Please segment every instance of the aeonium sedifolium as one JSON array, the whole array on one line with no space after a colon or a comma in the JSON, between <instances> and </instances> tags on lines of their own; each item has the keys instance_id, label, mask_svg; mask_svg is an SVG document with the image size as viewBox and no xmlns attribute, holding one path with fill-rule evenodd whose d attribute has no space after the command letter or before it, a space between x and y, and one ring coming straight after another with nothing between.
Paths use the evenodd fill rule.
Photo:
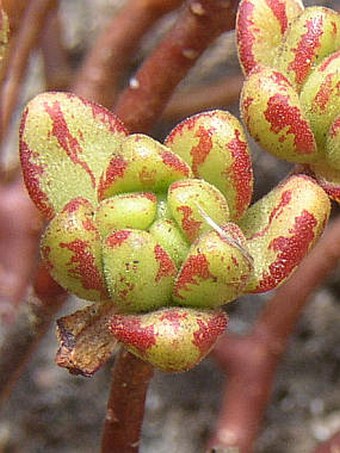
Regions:
<instances>
[{"instance_id":1,"label":"aeonium sedifolium","mask_svg":"<svg viewBox=\"0 0 340 453\"><path fill-rule=\"evenodd\" d=\"M340 14L332 9L315 6L304 8L300 0L292 0L273 2L262 0L242 0L239 6L236 30L240 62L247 78L243 87L241 99L241 110L244 121L250 133L264 149L278 157L296 163L304 165L304 171L314 177L334 201L340 201Z\"/></svg>"},{"instance_id":2,"label":"aeonium sedifolium","mask_svg":"<svg viewBox=\"0 0 340 453\"><path fill-rule=\"evenodd\" d=\"M304 175L290 176L261 200L251 206L253 179L251 160L245 136L239 121L226 111L217 110L201 113L185 120L172 130L163 144L143 134L129 134L120 120L105 108L68 93L53 92L39 95L30 102L24 112L20 132L20 152L24 179L31 198L49 221L41 241L42 259L54 279L68 291L94 304L58 322L64 356L58 362L74 371L90 375L109 357L112 346L110 338L119 340L134 354L166 371L182 371L191 368L207 354L226 327L227 317L221 306L245 293L260 292L275 288L287 278L320 235L328 218L330 209L328 197L315 181ZM82 354L66 343L72 335L73 344L82 334ZM74 355L65 358L65 349Z\"/></svg>"}]
</instances>

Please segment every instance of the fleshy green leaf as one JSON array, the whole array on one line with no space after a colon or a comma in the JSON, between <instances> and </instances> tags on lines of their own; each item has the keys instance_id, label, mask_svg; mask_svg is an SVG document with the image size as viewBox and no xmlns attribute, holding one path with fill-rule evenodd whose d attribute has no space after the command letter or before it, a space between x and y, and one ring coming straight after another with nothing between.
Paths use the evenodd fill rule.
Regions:
<instances>
[{"instance_id":1,"label":"fleshy green leaf","mask_svg":"<svg viewBox=\"0 0 340 453\"><path fill-rule=\"evenodd\" d=\"M174 301L180 305L202 308L213 308L234 300L244 289L253 271L253 261L247 247L244 235L237 225L230 223L217 231L211 231L200 237L192 246L184 262L176 279L174 290Z\"/></svg>"},{"instance_id":2,"label":"fleshy green leaf","mask_svg":"<svg viewBox=\"0 0 340 453\"><path fill-rule=\"evenodd\" d=\"M316 67L306 81L301 92L300 97L301 106L305 114L308 119L314 134L318 146L320 150L325 151L326 142L329 135L328 133L333 122L340 113L340 49L339 51L324 59L322 63ZM333 153L328 157L331 165L332 160L337 157ZM340 155L340 148L337 153Z\"/></svg>"},{"instance_id":3,"label":"fleshy green leaf","mask_svg":"<svg viewBox=\"0 0 340 453\"><path fill-rule=\"evenodd\" d=\"M227 316L221 311L201 311L175 307L177 308L164 309L150 313L139 315L117 315L113 316L109 325L111 332L129 351L158 368L167 372L181 372L189 370L202 360L210 351L220 335L224 332L227 325Z\"/></svg>"},{"instance_id":4,"label":"fleshy green leaf","mask_svg":"<svg viewBox=\"0 0 340 453\"><path fill-rule=\"evenodd\" d=\"M142 134L135 134L129 136L121 145L121 147L116 151L111 159L109 164L101 179L99 190L99 198L103 199L119 193L128 192L141 191L166 192L171 183L180 179L186 178L191 176L191 171L188 165L178 156L169 149L152 138Z\"/></svg>"},{"instance_id":5,"label":"fleshy green leaf","mask_svg":"<svg viewBox=\"0 0 340 453\"><path fill-rule=\"evenodd\" d=\"M339 49L340 45L340 15L336 12L328 8L314 6L305 9L292 23L284 37L281 47L275 60L273 66L286 75L291 82L295 89L300 90L309 75L316 65L318 64L326 57Z\"/></svg>"},{"instance_id":6,"label":"fleshy green leaf","mask_svg":"<svg viewBox=\"0 0 340 453\"><path fill-rule=\"evenodd\" d=\"M251 135L259 142L261 146L275 156L294 162L301 163L315 162L319 157L313 133L309 123L301 108L299 97L288 80L282 73L267 67L258 67L249 76L244 84L241 97L241 109L244 120Z\"/></svg>"},{"instance_id":7,"label":"fleshy green leaf","mask_svg":"<svg viewBox=\"0 0 340 453\"><path fill-rule=\"evenodd\" d=\"M103 263L107 287L118 308L123 312L139 312L151 310L166 305L170 302L174 276L176 272L175 264L169 255L156 241L149 232L125 229L113 232L105 240L103 244Z\"/></svg>"},{"instance_id":8,"label":"fleshy green leaf","mask_svg":"<svg viewBox=\"0 0 340 453\"><path fill-rule=\"evenodd\" d=\"M229 208L226 200L222 194L217 188L203 180L193 179L189 179L173 183L170 187L168 194L168 206L181 231L189 242L192 242L201 234L212 229L212 227L207 220L209 218L219 225L224 224L229 221Z\"/></svg>"},{"instance_id":9,"label":"fleshy green leaf","mask_svg":"<svg viewBox=\"0 0 340 453\"><path fill-rule=\"evenodd\" d=\"M180 123L171 131L164 143L184 159L191 167L196 178L201 178L218 188L226 198L230 211L231 220L237 219L241 217L249 205L251 200L253 187L253 176L251 158L245 134L239 121L227 111L214 110L201 113L188 118Z\"/></svg>"},{"instance_id":10,"label":"fleshy green leaf","mask_svg":"<svg viewBox=\"0 0 340 453\"><path fill-rule=\"evenodd\" d=\"M289 276L319 238L327 222L330 211L330 202L325 192L314 180L304 175L293 175L252 206L242 220L240 226L246 237L249 251L254 260L254 274L245 288L245 292L264 292L275 288Z\"/></svg>"},{"instance_id":11,"label":"fleshy green leaf","mask_svg":"<svg viewBox=\"0 0 340 453\"><path fill-rule=\"evenodd\" d=\"M157 197L151 193L132 193L117 195L102 201L99 206L96 213L95 220L102 235L104 237L113 230L130 228L145 230L152 224L155 219L157 208Z\"/></svg>"},{"instance_id":12,"label":"fleshy green leaf","mask_svg":"<svg viewBox=\"0 0 340 453\"><path fill-rule=\"evenodd\" d=\"M254 67L258 64L262 64L271 66L283 37L291 21L303 11L303 6L301 0L241 0L239 5L236 23L236 30L239 59L242 67L245 74L249 74Z\"/></svg>"},{"instance_id":13,"label":"fleshy green leaf","mask_svg":"<svg viewBox=\"0 0 340 453\"><path fill-rule=\"evenodd\" d=\"M99 300L108 299L103 278L101 258L101 238L93 219L94 209L90 202L83 198L77 198L68 203L63 210L54 217L47 227L41 241L41 251L43 259L51 275L62 287L81 298L88 300Z\"/></svg>"},{"instance_id":14,"label":"fleshy green leaf","mask_svg":"<svg viewBox=\"0 0 340 453\"><path fill-rule=\"evenodd\" d=\"M81 196L86 198L95 205L97 201L97 186L103 170L122 140L127 135L127 131L117 117L103 107L80 98L70 93L53 92L40 94L33 99L27 106L23 114L20 130L20 154L24 179L31 198L44 215L50 218L62 209L67 202L74 198Z\"/></svg>"}]
</instances>

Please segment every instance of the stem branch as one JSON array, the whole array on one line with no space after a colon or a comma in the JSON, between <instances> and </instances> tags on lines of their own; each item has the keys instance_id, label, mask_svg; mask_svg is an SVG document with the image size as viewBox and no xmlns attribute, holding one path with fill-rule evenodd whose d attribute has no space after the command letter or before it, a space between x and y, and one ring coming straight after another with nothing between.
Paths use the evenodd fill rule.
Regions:
<instances>
[{"instance_id":1,"label":"stem branch","mask_svg":"<svg viewBox=\"0 0 340 453\"><path fill-rule=\"evenodd\" d=\"M128 352L124 349L121 349L115 363L113 370L113 378L106 416L102 441L102 453L133 453L138 452L141 427L143 419L145 401L148 385L153 375L153 368L149 365Z\"/></svg>"}]
</instances>

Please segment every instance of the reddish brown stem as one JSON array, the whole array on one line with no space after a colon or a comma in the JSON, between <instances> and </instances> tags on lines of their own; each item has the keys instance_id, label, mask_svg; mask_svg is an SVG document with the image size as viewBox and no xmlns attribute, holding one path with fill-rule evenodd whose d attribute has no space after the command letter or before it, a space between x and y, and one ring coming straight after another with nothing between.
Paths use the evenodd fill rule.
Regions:
<instances>
[{"instance_id":1,"label":"reddish brown stem","mask_svg":"<svg viewBox=\"0 0 340 453\"><path fill-rule=\"evenodd\" d=\"M238 101L244 79L242 75L237 75L233 76L229 76L218 81L211 85L198 87L183 92L175 93L164 110L163 117L165 121L176 121L203 110L221 108L231 104L232 103Z\"/></svg>"},{"instance_id":2,"label":"reddish brown stem","mask_svg":"<svg viewBox=\"0 0 340 453\"><path fill-rule=\"evenodd\" d=\"M267 404L270 398L272 385L276 369L288 342L289 336L303 308L307 302L312 292L319 286L335 267L340 256L340 218L329 226L324 235L316 246L304 260L286 284L277 291L267 305L264 311L256 323L253 332L245 337L227 336L220 341L215 350L215 356L220 364L228 373L228 380L220 414L215 433L209 444L210 447L214 446L223 447L238 446L240 453L250 453L252 449Z\"/></svg>"},{"instance_id":3,"label":"reddish brown stem","mask_svg":"<svg viewBox=\"0 0 340 453\"><path fill-rule=\"evenodd\" d=\"M114 17L110 24L100 36L87 56L78 75L74 85L74 90L77 94L97 102L107 107L111 107L115 101L119 87L120 80L129 63L131 56L135 50L141 38L157 19L179 6L184 0L130 0L118 15Z\"/></svg>"},{"instance_id":4,"label":"reddish brown stem","mask_svg":"<svg viewBox=\"0 0 340 453\"><path fill-rule=\"evenodd\" d=\"M178 83L182 80L203 52L221 33L234 27L235 11L238 0L188 0L174 27L167 33L163 40L154 52L141 67L132 81L128 89L123 92L118 101L116 108L117 113L125 123L131 132L144 132L149 130L154 122L160 115Z\"/></svg>"},{"instance_id":5,"label":"reddish brown stem","mask_svg":"<svg viewBox=\"0 0 340 453\"><path fill-rule=\"evenodd\" d=\"M117 358L113 370L113 377L111 391L108 403L102 443L102 453L133 453L138 452L141 427L143 419L145 399L149 382L153 375L153 368L149 365L123 349L122 349Z\"/></svg>"},{"instance_id":6,"label":"reddish brown stem","mask_svg":"<svg viewBox=\"0 0 340 453\"><path fill-rule=\"evenodd\" d=\"M61 41L62 32L58 10L54 9L50 13L43 30L41 42L41 48L44 61L44 66L46 86L46 90L66 90L71 86L72 72L66 50Z\"/></svg>"},{"instance_id":7,"label":"reddish brown stem","mask_svg":"<svg viewBox=\"0 0 340 453\"><path fill-rule=\"evenodd\" d=\"M15 45L11 46L7 61L7 69L0 96L0 106L1 110L0 121L0 133L3 138L8 128L13 112L15 108L28 61L30 55L37 43L45 23L45 20L50 11L57 6L57 0L31 0L24 14L21 25L15 39Z\"/></svg>"}]
</instances>

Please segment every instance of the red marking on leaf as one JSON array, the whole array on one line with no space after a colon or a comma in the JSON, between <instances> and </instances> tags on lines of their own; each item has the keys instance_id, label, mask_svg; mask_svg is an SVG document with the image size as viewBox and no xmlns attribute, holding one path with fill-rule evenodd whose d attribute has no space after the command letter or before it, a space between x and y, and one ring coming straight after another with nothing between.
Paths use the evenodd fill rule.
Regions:
<instances>
[{"instance_id":1,"label":"red marking on leaf","mask_svg":"<svg viewBox=\"0 0 340 453\"><path fill-rule=\"evenodd\" d=\"M156 276L155 281L158 282L164 277L170 277L175 275L177 271L175 264L167 253L161 246L157 244L154 249L155 257L156 261L159 263L159 269Z\"/></svg>"},{"instance_id":2,"label":"red marking on leaf","mask_svg":"<svg viewBox=\"0 0 340 453\"><path fill-rule=\"evenodd\" d=\"M256 33L260 33L260 28L253 26L255 25L253 20L254 10L255 8L253 2L249 1L244 1L238 15L237 32L237 36L238 48L241 61L247 74L255 67L257 63L253 51L253 47L255 43L255 37Z\"/></svg>"},{"instance_id":3,"label":"red marking on leaf","mask_svg":"<svg viewBox=\"0 0 340 453\"><path fill-rule=\"evenodd\" d=\"M269 216L268 222L263 229L254 233L251 237L247 238L248 240L252 240L257 238L259 237L263 237L268 231L273 221L282 214L283 209L290 203L292 195L292 191L290 190L286 190L281 194L281 198L279 203L274 207Z\"/></svg>"},{"instance_id":4,"label":"red marking on leaf","mask_svg":"<svg viewBox=\"0 0 340 453\"><path fill-rule=\"evenodd\" d=\"M251 200L252 192L252 175L253 175L250 157L248 151L247 143L240 139L240 130L235 130L236 137L228 143L228 147L233 159L233 163L230 170L226 175L228 177L232 180L236 191L236 217L239 217L243 214L245 206L248 206Z\"/></svg>"},{"instance_id":5,"label":"red marking on leaf","mask_svg":"<svg viewBox=\"0 0 340 453\"><path fill-rule=\"evenodd\" d=\"M322 72L326 70L330 64L331 64L340 57L340 51L336 51L338 52L335 52L330 55L325 59L323 61L318 68L319 71Z\"/></svg>"},{"instance_id":6,"label":"red marking on leaf","mask_svg":"<svg viewBox=\"0 0 340 453\"><path fill-rule=\"evenodd\" d=\"M314 99L313 108L315 111L315 107L319 107L320 110L323 111L327 108L329 100L332 94L333 90L337 90L337 95L340 96L340 82L337 83L335 87L332 87L332 80L335 74L328 74L322 83Z\"/></svg>"},{"instance_id":7,"label":"red marking on leaf","mask_svg":"<svg viewBox=\"0 0 340 453\"><path fill-rule=\"evenodd\" d=\"M138 177L140 181L143 186L152 186L156 183L157 179L157 170L155 169L151 169L144 165L140 171L139 170Z\"/></svg>"},{"instance_id":8,"label":"red marking on leaf","mask_svg":"<svg viewBox=\"0 0 340 453\"><path fill-rule=\"evenodd\" d=\"M202 354L206 354L211 348L214 344L219 336L223 333L227 326L227 317L221 312L216 314L211 318L206 321L199 319L196 321L199 327L199 329L193 333L193 344L199 349Z\"/></svg>"},{"instance_id":9,"label":"red marking on leaf","mask_svg":"<svg viewBox=\"0 0 340 453\"><path fill-rule=\"evenodd\" d=\"M288 26L288 20L286 12L286 1L278 0L267 0L267 3L269 7L279 22L281 27L281 33L284 34Z\"/></svg>"},{"instance_id":10,"label":"red marking on leaf","mask_svg":"<svg viewBox=\"0 0 340 453\"><path fill-rule=\"evenodd\" d=\"M48 272L50 272L53 270L54 266L50 259L51 248L52 247L44 245L46 246L41 246L41 254L43 258L44 264Z\"/></svg>"},{"instance_id":11,"label":"red marking on leaf","mask_svg":"<svg viewBox=\"0 0 340 453\"><path fill-rule=\"evenodd\" d=\"M269 272L264 275L256 290L261 292L270 290L274 288L288 276L301 261L307 253L315 237L314 229L317 224L316 218L306 210L304 210L300 216L296 217L294 226L288 232L292 235L288 237L281 236L276 238L271 241L269 248L278 253L276 259L269 267Z\"/></svg>"},{"instance_id":12,"label":"red marking on leaf","mask_svg":"<svg viewBox=\"0 0 340 453\"><path fill-rule=\"evenodd\" d=\"M53 217L55 213L53 208L52 208L48 197L41 187L41 180L44 174L44 170L45 166L41 164L37 164L37 159L35 158L35 154L29 147L25 141L21 137L20 146L20 158L26 187L31 198L34 202L39 210L49 219Z\"/></svg>"},{"instance_id":13,"label":"red marking on leaf","mask_svg":"<svg viewBox=\"0 0 340 453\"><path fill-rule=\"evenodd\" d=\"M154 328L152 325L146 326L142 326L141 318L134 316L114 315L110 321L109 328L115 337L120 341L128 345L137 349L142 353L146 352L149 349L156 344L157 337L154 332Z\"/></svg>"},{"instance_id":14,"label":"red marking on leaf","mask_svg":"<svg viewBox=\"0 0 340 453\"><path fill-rule=\"evenodd\" d=\"M188 167L183 160L178 157L177 155L170 151L162 151L161 153L161 157L164 164L169 167L186 177L189 176L189 169Z\"/></svg>"},{"instance_id":15,"label":"red marking on leaf","mask_svg":"<svg viewBox=\"0 0 340 453\"><path fill-rule=\"evenodd\" d=\"M209 269L209 262L204 254L200 254L194 255L188 257L181 270L178 277L175 287L175 292L176 296L180 298L185 298L179 294L179 291L190 291L189 284L194 285L199 285L200 281L197 281L197 278L204 280L206 280L213 277Z\"/></svg>"},{"instance_id":16,"label":"red marking on leaf","mask_svg":"<svg viewBox=\"0 0 340 453\"><path fill-rule=\"evenodd\" d=\"M251 115L249 114L249 110L254 100L254 98L249 96L242 100L242 107L244 119L248 128L250 123Z\"/></svg>"},{"instance_id":17,"label":"red marking on leaf","mask_svg":"<svg viewBox=\"0 0 340 453\"><path fill-rule=\"evenodd\" d=\"M270 77L273 81L276 84L280 87L282 87L285 89L287 89L287 85L291 86L291 84L290 82L284 74L278 71L272 71L270 75Z\"/></svg>"},{"instance_id":18,"label":"red marking on leaf","mask_svg":"<svg viewBox=\"0 0 340 453\"><path fill-rule=\"evenodd\" d=\"M88 107L92 108L92 113L94 118L99 121L107 127L109 131L114 133L118 132L127 136L128 135L128 131L122 121L114 114L104 107L100 105L87 100L83 98L80 98L83 104Z\"/></svg>"},{"instance_id":19,"label":"red marking on leaf","mask_svg":"<svg viewBox=\"0 0 340 453\"><path fill-rule=\"evenodd\" d=\"M340 129L340 116L336 118L336 119L332 124L330 128L330 137L332 138L336 137L339 133Z\"/></svg>"},{"instance_id":20,"label":"red marking on leaf","mask_svg":"<svg viewBox=\"0 0 340 453\"><path fill-rule=\"evenodd\" d=\"M101 272L100 272L95 263L95 258L91 250L88 242L80 239L74 239L76 240L66 243L60 243L60 247L69 250L73 255L68 263L71 267L68 271L71 276L80 280L84 289L95 290L105 293Z\"/></svg>"},{"instance_id":21,"label":"red marking on leaf","mask_svg":"<svg viewBox=\"0 0 340 453\"><path fill-rule=\"evenodd\" d=\"M281 137L282 141L284 140L286 135L291 134L294 136L294 144L296 148L296 152L300 154L309 154L315 152L315 142L314 137L307 121L302 117L300 109L298 107L289 105L289 96L277 93L269 98L267 105L267 108L264 113L265 118L271 125L271 131L277 134L286 128L288 128L284 136Z\"/></svg>"},{"instance_id":22,"label":"red marking on leaf","mask_svg":"<svg viewBox=\"0 0 340 453\"><path fill-rule=\"evenodd\" d=\"M192 217L193 213L193 210L188 206L179 206L178 208L177 206L177 211L181 213L183 216L181 222L182 228L191 242L195 240L196 239L199 232L200 227L202 224L202 222L196 220Z\"/></svg>"},{"instance_id":23,"label":"red marking on leaf","mask_svg":"<svg viewBox=\"0 0 340 453\"><path fill-rule=\"evenodd\" d=\"M199 166L202 165L212 149L213 145L212 138L213 130L207 129L201 125L195 134L195 138L196 137L200 138L198 144L191 149L190 154L192 157L192 169L195 176L199 178Z\"/></svg>"},{"instance_id":24,"label":"red marking on leaf","mask_svg":"<svg viewBox=\"0 0 340 453\"><path fill-rule=\"evenodd\" d=\"M52 121L52 133L57 139L59 144L64 150L74 164L81 166L89 176L91 180L93 188L96 186L96 182L95 177L87 162L80 159L80 155L82 154L83 150L77 138L72 135L69 129L61 108L59 101L54 101L51 107L46 101L44 105L46 111L50 117Z\"/></svg>"},{"instance_id":25,"label":"red marking on leaf","mask_svg":"<svg viewBox=\"0 0 340 453\"><path fill-rule=\"evenodd\" d=\"M107 245L112 248L116 248L122 245L122 243L126 241L132 232L128 230L120 230L115 232L114 232L109 236L107 237L106 242Z\"/></svg>"},{"instance_id":26,"label":"red marking on leaf","mask_svg":"<svg viewBox=\"0 0 340 453\"><path fill-rule=\"evenodd\" d=\"M166 138L165 142L164 142L166 146L171 147L171 146L177 138L178 136L182 136L186 131L187 130L191 130L195 128L198 115L201 115L200 114L189 117L178 124L176 126L169 134Z\"/></svg>"},{"instance_id":27,"label":"red marking on leaf","mask_svg":"<svg viewBox=\"0 0 340 453\"><path fill-rule=\"evenodd\" d=\"M121 155L114 155L109 164L107 169L105 173L101 175L98 191L98 196L101 201L104 197L105 199L106 192L117 179L122 178L128 165L128 164Z\"/></svg>"},{"instance_id":28,"label":"red marking on leaf","mask_svg":"<svg viewBox=\"0 0 340 453\"><path fill-rule=\"evenodd\" d=\"M232 260L234 266L237 267L239 267L239 263L237 259L233 254L231 257L231 261Z\"/></svg>"},{"instance_id":29,"label":"red marking on leaf","mask_svg":"<svg viewBox=\"0 0 340 453\"><path fill-rule=\"evenodd\" d=\"M146 198L155 203L157 202L157 198L156 195L150 192L144 192L140 194L142 195L142 196ZM134 198L135 196L135 194L131 194L131 198Z\"/></svg>"},{"instance_id":30,"label":"red marking on leaf","mask_svg":"<svg viewBox=\"0 0 340 453\"><path fill-rule=\"evenodd\" d=\"M187 319L188 317L188 313L184 311L176 309L168 309L163 312L159 317L159 322L168 321L170 322L172 327L175 331L179 329L181 327L181 323Z\"/></svg>"},{"instance_id":31,"label":"red marking on leaf","mask_svg":"<svg viewBox=\"0 0 340 453\"><path fill-rule=\"evenodd\" d=\"M121 299L126 300L129 296L131 292L135 289L135 284L130 282L129 281L128 279L122 276L121 276L119 281L125 285L125 288L118 291L117 296L118 299ZM131 301L127 301L129 302L130 305L131 303Z\"/></svg>"},{"instance_id":32,"label":"red marking on leaf","mask_svg":"<svg viewBox=\"0 0 340 453\"><path fill-rule=\"evenodd\" d=\"M71 214L77 211L82 207L89 208L92 206L90 202L86 199L82 197L78 197L71 200L71 201L67 203L63 209L63 212Z\"/></svg>"},{"instance_id":33,"label":"red marking on leaf","mask_svg":"<svg viewBox=\"0 0 340 453\"><path fill-rule=\"evenodd\" d=\"M321 44L320 39L323 33L323 16L316 16L306 22L305 27L307 29L306 33L302 35L296 49L292 49L295 55L294 60L289 65L289 70L295 71L295 79L297 84L301 85L308 75L312 66L314 63L314 56Z\"/></svg>"},{"instance_id":34,"label":"red marking on leaf","mask_svg":"<svg viewBox=\"0 0 340 453\"><path fill-rule=\"evenodd\" d=\"M96 232L98 231L96 226L92 219L88 218L82 221L82 225L84 229L85 230L91 232Z\"/></svg>"}]
</instances>

